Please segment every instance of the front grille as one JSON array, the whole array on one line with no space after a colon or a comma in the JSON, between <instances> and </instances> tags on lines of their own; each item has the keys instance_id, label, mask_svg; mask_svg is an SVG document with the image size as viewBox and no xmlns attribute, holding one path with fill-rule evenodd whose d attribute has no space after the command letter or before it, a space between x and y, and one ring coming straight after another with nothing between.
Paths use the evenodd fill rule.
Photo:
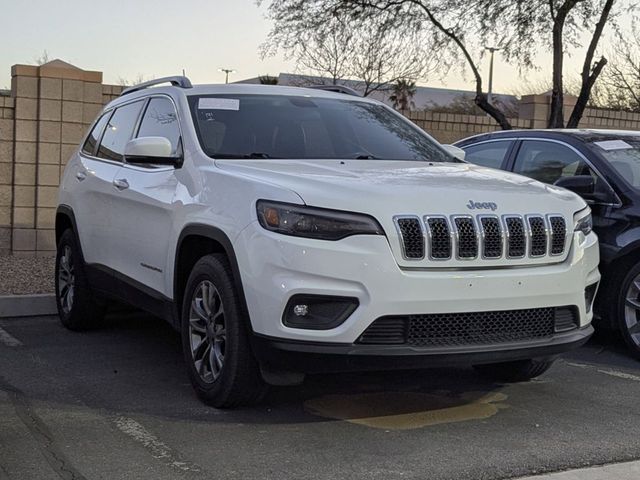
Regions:
<instances>
[{"instance_id":1,"label":"front grille","mask_svg":"<svg viewBox=\"0 0 640 480\"><path fill-rule=\"evenodd\" d=\"M506 217L506 223L508 238L507 255L511 258L520 258L525 256L526 250L526 238L523 220L519 217Z\"/></svg>"},{"instance_id":2,"label":"front grille","mask_svg":"<svg viewBox=\"0 0 640 480\"><path fill-rule=\"evenodd\" d=\"M544 219L543 217L533 216L528 218L528 220L531 238L530 247L530 256L535 257L545 256L547 252L547 232Z\"/></svg>"},{"instance_id":3,"label":"front grille","mask_svg":"<svg viewBox=\"0 0 640 480\"><path fill-rule=\"evenodd\" d=\"M362 344L404 344L416 347L452 347L476 345L488 345L535 340L551 337L556 332L569 330L578 326L578 316L576 307L560 307L502 311L456 313L444 314L426 314L382 317L373 322L356 342Z\"/></svg>"},{"instance_id":4,"label":"front grille","mask_svg":"<svg viewBox=\"0 0 640 480\"><path fill-rule=\"evenodd\" d=\"M450 217L439 215L427 215L422 218L415 216L399 216L394 219L399 234L403 257L408 260L421 260L426 257L430 260L449 260L454 257L461 260L471 260L480 257L485 260L507 258L505 259L541 258L549 255L558 256L564 254L567 235L566 219L559 215L546 216L536 214L523 216L517 215L505 215L501 217L494 215L454 215Z\"/></svg>"},{"instance_id":5,"label":"front grille","mask_svg":"<svg viewBox=\"0 0 640 480\"><path fill-rule=\"evenodd\" d=\"M483 256L486 258L499 258L502 256L503 248L502 231L499 219L496 217L482 217L480 220L481 224L481 228L484 233L483 240Z\"/></svg>"},{"instance_id":6,"label":"front grille","mask_svg":"<svg viewBox=\"0 0 640 480\"><path fill-rule=\"evenodd\" d=\"M478 253L478 241L474 224L473 218L469 217L455 217L454 221L458 238L458 257L464 259L473 259L477 257Z\"/></svg>"},{"instance_id":7,"label":"front grille","mask_svg":"<svg viewBox=\"0 0 640 480\"><path fill-rule=\"evenodd\" d=\"M397 223L400 233L405 257L409 259L419 259L424 258L424 238L419 218L401 218L397 219Z\"/></svg>"},{"instance_id":8,"label":"front grille","mask_svg":"<svg viewBox=\"0 0 640 480\"><path fill-rule=\"evenodd\" d=\"M430 241L430 256L434 259L447 259L451 258L451 238L449 226L446 218L442 217L431 217L433 218L428 218L426 223L428 230Z\"/></svg>"},{"instance_id":9,"label":"front grille","mask_svg":"<svg viewBox=\"0 0 640 480\"><path fill-rule=\"evenodd\" d=\"M566 223L564 218L559 216L551 216L549 219L551 230L551 255L560 255L564 252L564 248L566 237Z\"/></svg>"}]
</instances>

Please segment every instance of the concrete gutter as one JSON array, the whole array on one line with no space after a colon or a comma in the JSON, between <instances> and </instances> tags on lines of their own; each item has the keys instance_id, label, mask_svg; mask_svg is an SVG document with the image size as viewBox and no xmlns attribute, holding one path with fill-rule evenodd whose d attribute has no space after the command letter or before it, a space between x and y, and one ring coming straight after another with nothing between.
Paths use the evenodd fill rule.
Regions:
<instances>
[{"instance_id":1,"label":"concrete gutter","mask_svg":"<svg viewBox=\"0 0 640 480\"><path fill-rule=\"evenodd\" d=\"M534 476L520 477L516 480L636 480L640 478L640 461L634 461L623 463L613 464L594 467Z\"/></svg>"},{"instance_id":2,"label":"concrete gutter","mask_svg":"<svg viewBox=\"0 0 640 480\"><path fill-rule=\"evenodd\" d=\"M57 310L54 294L35 294L33 295L10 295L0 296L0 318L5 317L21 317L28 316L57 315Z\"/></svg>"}]
</instances>

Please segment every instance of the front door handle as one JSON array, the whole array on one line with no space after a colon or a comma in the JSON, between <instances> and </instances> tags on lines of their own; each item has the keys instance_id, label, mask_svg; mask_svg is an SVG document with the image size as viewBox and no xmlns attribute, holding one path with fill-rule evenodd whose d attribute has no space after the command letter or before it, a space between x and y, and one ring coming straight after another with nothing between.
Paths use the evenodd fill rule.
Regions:
<instances>
[{"instance_id":1,"label":"front door handle","mask_svg":"<svg viewBox=\"0 0 640 480\"><path fill-rule=\"evenodd\" d=\"M127 180L125 179L116 179L113 181L113 185L119 190L124 190L128 188L129 188L129 184Z\"/></svg>"},{"instance_id":2,"label":"front door handle","mask_svg":"<svg viewBox=\"0 0 640 480\"><path fill-rule=\"evenodd\" d=\"M81 171L77 171L75 176L78 181L82 181L86 179L87 175L85 171L79 170Z\"/></svg>"}]
</instances>

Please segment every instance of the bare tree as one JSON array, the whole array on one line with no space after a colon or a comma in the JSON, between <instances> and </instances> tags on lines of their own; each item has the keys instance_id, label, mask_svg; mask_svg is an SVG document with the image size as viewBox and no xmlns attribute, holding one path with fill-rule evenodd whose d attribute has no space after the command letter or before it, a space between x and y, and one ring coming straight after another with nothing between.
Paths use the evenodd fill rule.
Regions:
<instances>
[{"instance_id":1,"label":"bare tree","mask_svg":"<svg viewBox=\"0 0 640 480\"><path fill-rule=\"evenodd\" d=\"M394 83L403 78L424 79L435 67L436 57L424 49L424 39L415 34L410 38L404 36L391 24L381 19L353 19L337 15L330 15L323 22L315 24L304 15L298 16L295 11L281 12L274 8L270 10L274 25L262 49L263 56L271 55L281 50L285 52L286 58L295 60L298 71L308 74L308 84L312 80L317 83L318 78L328 78L330 83L335 84L342 79L352 79L362 81L364 85L363 94L367 96L376 91L386 90Z\"/></svg>"},{"instance_id":2,"label":"bare tree","mask_svg":"<svg viewBox=\"0 0 640 480\"><path fill-rule=\"evenodd\" d=\"M595 105L601 107L640 112L640 30L635 26L632 33L629 37L625 35L618 35L616 42L617 47L615 52L612 52L610 62L596 91Z\"/></svg>"},{"instance_id":3,"label":"bare tree","mask_svg":"<svg viewBox=\"0 0 640 480\"><path fill-rule=\"evenodd\" d=\"M143 74L138 74L134 79L130 79L122 77L118 77L117 84L120 86L126 87L128 86L137 85L147 81ZM149 78L150 81L153 78Z\"/></svg>"},{"instance_id":4,"label":"bare tree","mask_svg":"<svg viewBox=\"0 0 640 480\"><path fill-rule=\"evenodd\" d=\"M412 34L419 30L430 31L432 44L470 70L475 82L475 103L505 129L511 128L509 121L499 107L490 103L484 90L479 64L483 55L482 46L489 43L500 45L503 59L524 69L534 68L534 59L541 48L550 47L553 53L552 82L552 110L549 126L562 126L564 122L563 102L564 86L564 57L570 49L579 46L584 35L589 33L590 41L584 58L578 100L570 121L570 126L579 122L596 80L606 64L604 56L595 61L598 45L607 24L615 20L620 11L614 11L615 0L478 0L270 0L270 11L273 15L292 20L311 28L337 15L354 19L383 18L405 34ZM635 0L627 0L625 8L630 9L635 5Z\"/></svg>"},{"instance_id":5,"label":"bare tree","mask_svg":"<svg viewBox=\"0 0 640 480\"><path fill-rule=\"evenodd\" d=\"M45 49L41 55L39 57L35 58L35 63L40 66L40 65L44 65L50 61L50 57L48 51Z\"/></svg>"}]
</instances>

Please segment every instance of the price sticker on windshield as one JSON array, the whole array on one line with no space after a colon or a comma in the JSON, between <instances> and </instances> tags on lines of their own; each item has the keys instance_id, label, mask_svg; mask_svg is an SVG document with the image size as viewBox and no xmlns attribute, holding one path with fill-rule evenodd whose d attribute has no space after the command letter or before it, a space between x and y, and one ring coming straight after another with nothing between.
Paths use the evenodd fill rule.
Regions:
<instances>
[{"instance_id":1,"label":"price sticker on windshield","mask_svg":"<svg viewBox=\"0 0 640 480\"><path fill-rule=\"evenodd\" d=\"M239 111L239 99L221 98L200 98L198 104L198 109L203 110L222 110Z\"/></svg>"},{"instance_id":2,"label":"price sticker on windshield","mask_svg":"<svg viewBox=\"0 0 640 480\"><path fill-rule=\"evenodd\" d=\"M606 151L618 150L629 149L634 148L623 140L610 140L608 141L604 141L594 142L594 144Z\"/></svg>"}]
</instances>

